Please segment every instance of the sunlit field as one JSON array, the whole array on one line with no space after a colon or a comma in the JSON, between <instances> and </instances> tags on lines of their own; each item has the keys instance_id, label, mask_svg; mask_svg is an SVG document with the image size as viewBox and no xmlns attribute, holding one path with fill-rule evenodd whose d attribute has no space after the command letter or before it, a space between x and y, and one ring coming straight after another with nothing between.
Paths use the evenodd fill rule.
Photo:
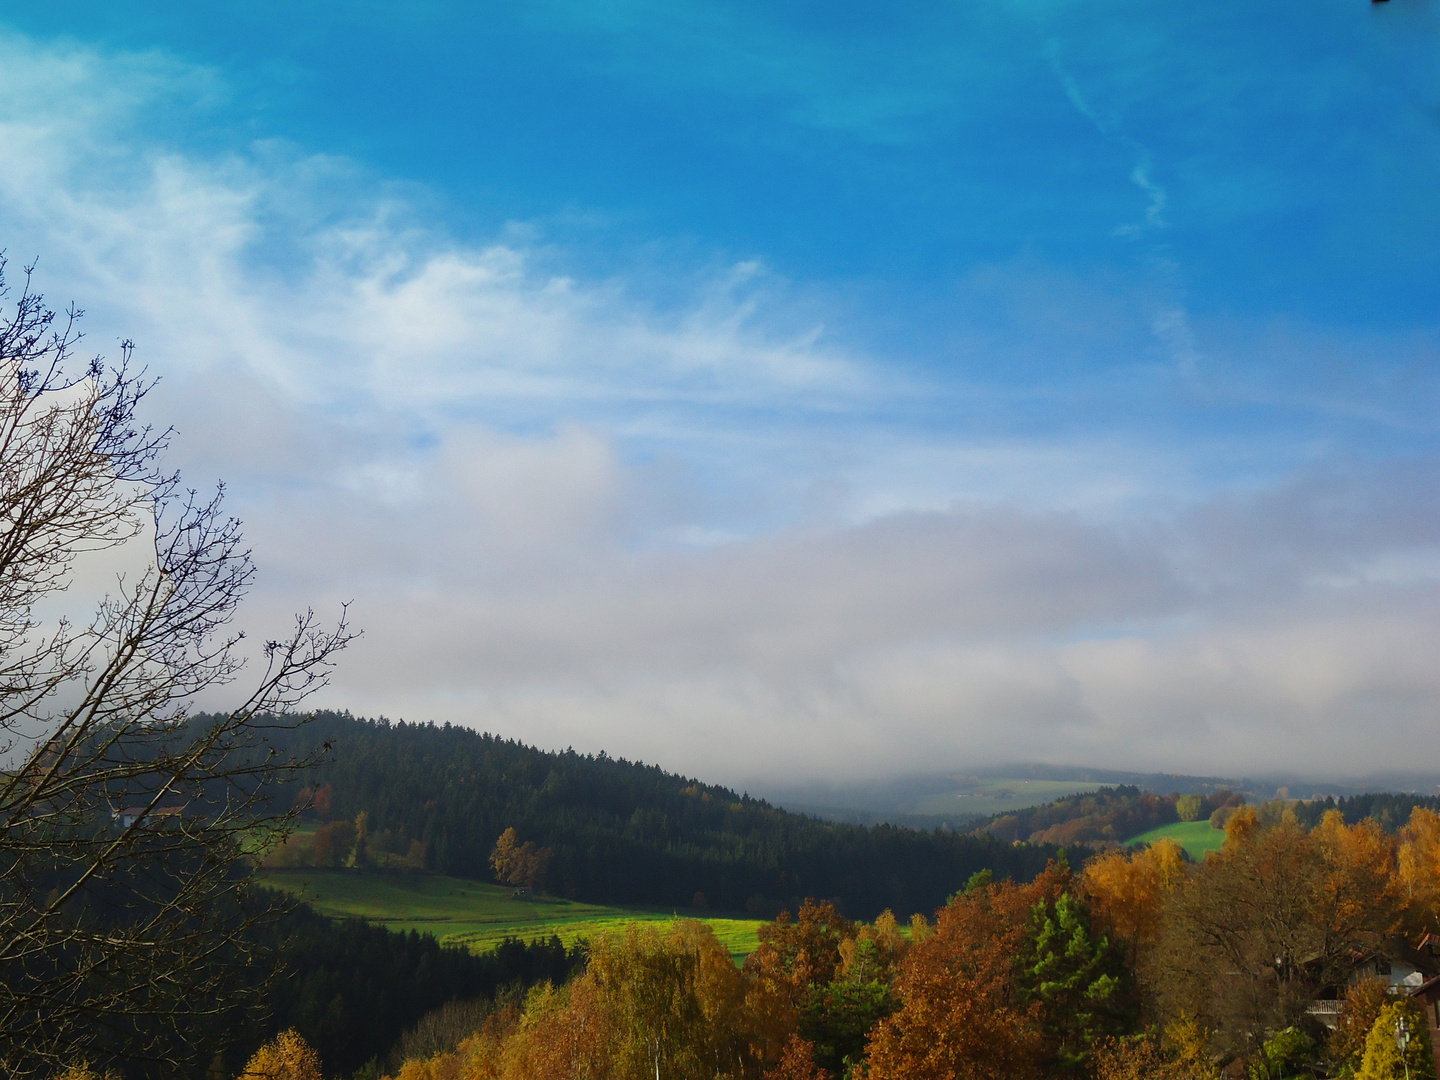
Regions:
<instances>
[{"instance_id":1,"label":"sunlit field","mask_svg":"<svg viewBox=\"0 0 1440 1080\"><path fill-rule=\"evenodd\" d=\"M261 884L301 896L324 914L336 917L355 915L398 931L416 931L432 934L444 944L463 944L478 952L488 951L508 936L528 940L558 935L567 946L579 939L620 931L633 922L655 922L694 917L708 925L733 956L742 957L756 949L759 920L711 916L687 910L629 909L582 903L546 896L516 899L511 888L437 875L394 875L368 871L308 868L301 870L265 871L260 878Z\"/></svg>"},{"instance_id":2,"label":"sunlit field","mask_svg":"<svg viewBox=\"0 0 1440 1080\"><path fill-rule=\"evenodd\" d=\"M1216 829L1206 820L1192 822L1176 822L1153 829L1130 839L1126 843L1132 845L1147 845L1163 838L1169 838L1177 842L1193 860L1203 860L1207 852L1218 851L1224 843L1226 835L1223 830Z\"/></svg>"}]
</instances>

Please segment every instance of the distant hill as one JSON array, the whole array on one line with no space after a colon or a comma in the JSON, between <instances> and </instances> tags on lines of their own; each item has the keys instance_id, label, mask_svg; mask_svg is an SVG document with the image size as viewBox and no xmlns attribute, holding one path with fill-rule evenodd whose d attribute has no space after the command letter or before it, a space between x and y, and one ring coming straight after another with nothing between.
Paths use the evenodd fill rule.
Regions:
<instances>
[{"instance_id":1,"label":"distant hill","mask_svg":"<svg viewBox=\"0 0 1440 1080\"><path fill-rule=\"evenodd\" d=\"M778 806L835 820L867 824L885 822L928 828L943 827L967 832L996 815L1008 814L1105 787L1133 787L1152 795L1193 794L1210 796L1222 791L1238 792L1254 803L1278 798L1312 800L1355 798L1378 792L1433 796L1440 790L1440 774L1388 773L1354 777L1325 777L1278 773L1247 777L1227 777L1172 773L1152 773L1074 766L1019 763L960 771L917 773L868 780L787 782L757 779L750 787Z\"/></svg>"},{"instance_id":2,"label":"distant hill","mask_svg":"<svg viewBox=\"0 0 1440 1080\"><path fill-rule=\"evenodd\" d=\"M490 881L489 856L500 832L513 826L520 839L551 850L547 888L554 894L597 903L691 908L695 903L768 917L808 896L837 900L851 917L872 918L887 907L901 916L935 910L976 871L989 868L997 877L1029 880L1055 852L1054 846L1014 846L1008 840L882 825L869 827L829 822L781 810L768 803L645 764L570 751L550 753L466 728L357 719L345 714L323 713L294 733L276 733L292 751L331 746L311 780L316 787L329 785L326 819L352 819L365 812L371 845L378 851L420 851L426 868L456 876Z\"/></svg>"},{"instance_id":3,"label":"distant hill","mask_svg":"<svg viewBox=\"0 0 1440 1080\"><path fill-rule=\"evenodd\" d=\"M912 774L871 781L789 783L757 782L756 786L773 802L788 809L831 819L867 824L886 822L928 828L943 827L967 832L996 815L1013 813L1107 786L1126 786L1157 794L1194 793L1206 795L1223 790L1244 790L1245 782L1214 777L1024 764L1017 764L963 772Z\"/></svg>"}]
</instances>

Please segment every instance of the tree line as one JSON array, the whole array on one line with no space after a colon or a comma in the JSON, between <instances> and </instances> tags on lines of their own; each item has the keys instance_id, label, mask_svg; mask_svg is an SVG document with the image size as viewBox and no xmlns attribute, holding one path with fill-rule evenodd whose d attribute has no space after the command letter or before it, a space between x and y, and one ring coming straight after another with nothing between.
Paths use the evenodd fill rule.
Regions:
<instances>
[{"instance_id":1,"label":"tree line","mask_svg":"<svg viewBox=\"0 0 1440 1080\"><path fill-rule=\"evenodd\" d=\"M1440 811L1440 796L1381 792L1338 797L1328 796L1322 799L1308 800L1295 804L1294 810L1301 824L1313 827L1331 810L1338 811L1346 823L1353 824L1372 819L1387 833L1393 833L1408 823L1415 808L1419 807L1431 811Z\"/></svg>"}]
</instances>

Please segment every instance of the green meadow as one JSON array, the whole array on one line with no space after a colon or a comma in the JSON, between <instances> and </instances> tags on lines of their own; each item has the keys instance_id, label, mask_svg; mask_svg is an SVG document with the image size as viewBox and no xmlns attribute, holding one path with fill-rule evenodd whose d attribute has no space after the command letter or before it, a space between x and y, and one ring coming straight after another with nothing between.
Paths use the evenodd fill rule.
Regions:
<instances>
[{"instance_id":1,"label":"green meadow","mask_svg":"<svg viewBox=\"0 0 1440 1080\"><path fill-rule=\"evenodd\" d=\"M371 871L308 868L292 870L267 870L260 873L259 884L300 896L323 914L334 917L359 916L397 931L416 931L432 934L444 944L462 944L479 953L488 950L507 937L529 940L557 935L568 947L577 940L620 931L636 922L668 922L678 918L696 918L708 925L733 956L740 958L755 950L760 920L709 916L686 910L617 908L542 896L517 900L508 887L436 875L386 873Z\"/></svg>"},{"instance_id":2,"label":"green meadow","mask_svg":"<svg viewBox=\"0 0 1440 1080\"><path fill-rule=\"evenodd\" d=\"M1178 843L1192 859L1199 861L1204 859L1207 852L1219 850L1225 841L1225 831L1213 828L1207 820L1192 822L1178 822L1159 827L1127 840L1126 845L1146 845L1162 838L1172 839Z\"/></svg>"}]
</instances>

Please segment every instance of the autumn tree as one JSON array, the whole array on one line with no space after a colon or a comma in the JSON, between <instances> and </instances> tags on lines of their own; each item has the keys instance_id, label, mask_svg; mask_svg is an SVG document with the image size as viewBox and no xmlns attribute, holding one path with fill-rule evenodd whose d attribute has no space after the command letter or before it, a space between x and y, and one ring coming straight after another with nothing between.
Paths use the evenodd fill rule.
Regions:
<instances>
[{"instance_id":1,"label":"autumn tree","mask_svg":"<svg viewBox=\"0 0 1440 1080\"><path fill-rule=\"evenodd\" d=\"M632 924L623 935L604 936L591 943L586 973L563 989L537 992L528 1003L520 1030L504 1051L502 1076L542 1080L581 1077L645 1080L652 1077L694 1080L758 1078L763 1062L754 1050L743 980L728 952L705 925L684 919L664 929L648 924Z\"/></svg>"},{"instance_id":2,"label":"autumn tree","mask_svg":"<svg viewBox=\"0 0 1440 1080\"><path fill-rule=\"evenodd\" d=\"M1323 866L1316 913L1329 939L1350 943L1368 932L1392 932L1400 926L1405 897L1403 885L1396 875L1396 850L1394 842L1372 818L1347 827L1339 810L1329 810L1311 834Z\"/></svg>"},{"instance_id":3,"label":"autumn tree","mask_svg":"<svg viewBox=\"0 0 1440 1080\"><path fill-rule=\"evenodd\" d=\"M283 837L297 811L275 797L280 782L308 761L272 752L271 731L303 722L293 710L325 677L350 631L320 628L311 614L256 650L260 669L248 687L231 690L232 710L219 715L191 716L196 695L236 681L246 661L242 637L228 628L255 571L237 523L223 514L219 498L198 498L158 464L168 437L138 423L138 409L151 384L133 370L128 343L115 367L97 359L74 371L78 310L58 319L30 285L0 317L0 757L6 764L0 775L0 1075L39 1076L79 1054L177 1064L205 1025L256 999L244 926L257 909L245 899L244 853ZM94 575L100 556L125 567L85 612L81 570Z\"/></svg>"},{"instance_id":4,"label":"autumn tree","mask_svg":"<svg viewBox=\"0 0 1440 1080\"><path fill-rule=\"evenodd\" d=\"M1397 869L1405 899L1407 920L1414 931L1440 934L1440 815L1418 806L1413 809L1408 823L1400 830Z\"/></svg>"},{"instance_id":5,"label":"autumn tree","mask_svg":"<svg viewBox=\"0 0 1440 1080\"><path fill-rule=\"evenodd\" d=\"M1165 903L1186 877L1183 850L1174 840L1162 839L1136 853L1114 851L1095 856L1085 866L1079 880L1080 892L1100 921L1134 949L1142 950L1154 945L1158 939Z\"/></svg>"},{"instance_id":6,"label":"autumn tree","mask_svg":"<svg viewBox=\"0 0 1440 1080\"><path fill-rule=\"evenodd\" d=\"M832 1074L816 1064L814 1054L814 1044L802 1038L797 1034L792 1034L786 1043L780 1059L763 1074L763 1080L831 1080Z\"/></svg>"},{"instance_id":7,"label":"autumn tree","mask_svg":"<svg viewBox=\"0 0 1440 1080\"><path fill-rule=\"evenodd\" d=\"M755 1055L763 1060L776 1061L799 1026L801 1014L816 987L828 985L842 965L841 945L855 935L855 924L843 917L831 903L806 899L795 917L787 910L759 928L757 949L744 961L746 1003Z\"/></svg>"},{"instance_id":8,"label":"autumn tree","mask_svg":"<svg viewBox=\"0 0 1440 1080\"><path fill-rule=\"evenodd\" d=\"M465 1080L495 1080L502 1077L529 1080L608 1080L625 1075L617 1070L620 1035L616 1008L594 979L582 976L561 989L546 985L532 989L518 1027L496 1047L480 1040L465 1048L463 1071L457 1074ZM417 1073L414 1080L431 1080L428 1076ZM410 1080L403 1071L400 1080Z\"/></svg>"},{"instance_id":9,"label":"autumn tree","mask_svg":"<svg viewBox=\"0 0 1440 1080\"><path fill-rule=\"evenodd\" d=\"M1377 978L1366 978L1353 983L1347 987L1335 1028L1330 1033L1327 1048L1330 1057L1340 1068L1348 1068L1352 1074L1361 1066L1367 1038L1381 1012L1391 1000L1388 980Z\"/></svg>"},{"instance_id":10,"label":"autumn tree","mask_svg":"<svg viewBox=\"0 0 1440 1080\"><path fill-rule=\"evenodd\" d=\"M1045 1054L1043 1029L1044 1003L1023 994L1016 981L1016 961L1021 954L1034 905L1056 901L1070 883L1069 872L1053 866L1029 885L993 884L959 893L940 913L928 938L912 947L902 963L896 982L900 1009L877 1025L869 1042L869 1076L875 1080L1021 1080L1040 1076Z\"/></svg>"},{"instance_id":11,"label":"autumn tree","mask_svg":"<svg viewBox=\"0 0 1440 1080\"><path fill-rule=\"evenodd\" d=\"M319 826L314 833L311 842L311 860L316 867L338 867L346 865L351 859L356 848L357 834L354 823L344 820L340 820Z\"/></svg>"},{"instance_id":12,"label":"autumn tree","mask_svg":"<svg viewBox=\"0 0 1440 1080\"><path fill-rule=\"evenodd\" d=\"M1268 828L1255 808L1242 805L1230 816L1224 849L1191 872L1166 908L1157 954L1155 986L1165 1016L1191 1016L1210 1025L1227 1048L1252 1056L1259 1053L1262 1033L1280 1031L1298 1022L1320 988L1347 982L1350 955L1374 936L1395 930L1400 917L1402 897L1393 877L1393 854L1389 841L1371 822L1347 827L1336 813L1307 833L1289 813Z\"/></svg>"},{"instance_id":13,"label":"autumn tree","mask_svg":"<svg viewBox=\"0 0 1440 1080\"><path fill-rule=\"evenodd\" d=\"M551 854L550 849L538 847L533 841L519 842L518 835L513 827L508 827L497 840L490 858L490 864L501 883L542 890Z\"/></svg>"},{"instance_id":14,"label":"autumn tree","mask_svg":"<svg viewBox=\"0 0 1440 1080\"><path fill-rule=\"evenodd\" d=\"M1434 1080L1436 1075L1425 1016L1420 1008L1408 1000L1392 1001L1382 1008L1367 1036L1360 1068L1356 1074L1356 1080Z\"/></svg>"},{"instance_id":15,"label":"autumn tree","mask_svg":"<svg viewBox=\"0 0 1440 1080\"><path fill-rule=\"evenodd\" d=\"M593 946L586 975L603 991L614 1010L620 1035L617 1056L622 1075L645 1075L683 1077L704 1075L713 1034L701 998L702 939L665 936L655 926L631 926L623 938L603 939Z\"/></svg>"},{"instance_id":16,"label":"autumn tree","mask_svg":"<svg viewBox=\"0 0 1440 1080\"><path fill-rule=\"evenodd\" d=\"M71 1066L60 1073L55 1074L52 1080L121 1080L120 1075L112 1070L97 1071L88 1061Z\"/></svg>"},{"instance_id":17,"label":"autumn tree","mask_svg":"<svg viewBox=\"0 0 1440 1080\"><path fill-rule=\"evenodd\" d=\"M796 917L785 910L772 922L761 927L758 932L758 947L746 962L747 971L756 979L771 982L794 1009L799 1009L813 987L830 983L843 963L842 945L856 936L856 924L841 915L833 903L806 898Z\"/></svg>"},{"instance_id":18,"label":"autumn tree","mask_svg":"<svg viewBox=\"0 0 1440 1080\"><path fill-rule=\"evenodd\" d=\"M1169 1026L1162 1032L1148 1032L1142 1035L1110 1039L1098 1046L1095 1055L1095 1080L1219 1080L1220 1074L1208 1050L1206 1032L1194 1022L1181 1022Z\"/></svg>"},{"instance_id":19,"label":"autumn tree","mask_svg":"<svg viewBox=\"0 0 1440 1080\"><path fill-rule=\"evenodd\" d=\"M282 1033L254 1053L237 1080L323 1080L320 1057L295 1030L291 1029Z\"/></svg>"}]
</instances>

